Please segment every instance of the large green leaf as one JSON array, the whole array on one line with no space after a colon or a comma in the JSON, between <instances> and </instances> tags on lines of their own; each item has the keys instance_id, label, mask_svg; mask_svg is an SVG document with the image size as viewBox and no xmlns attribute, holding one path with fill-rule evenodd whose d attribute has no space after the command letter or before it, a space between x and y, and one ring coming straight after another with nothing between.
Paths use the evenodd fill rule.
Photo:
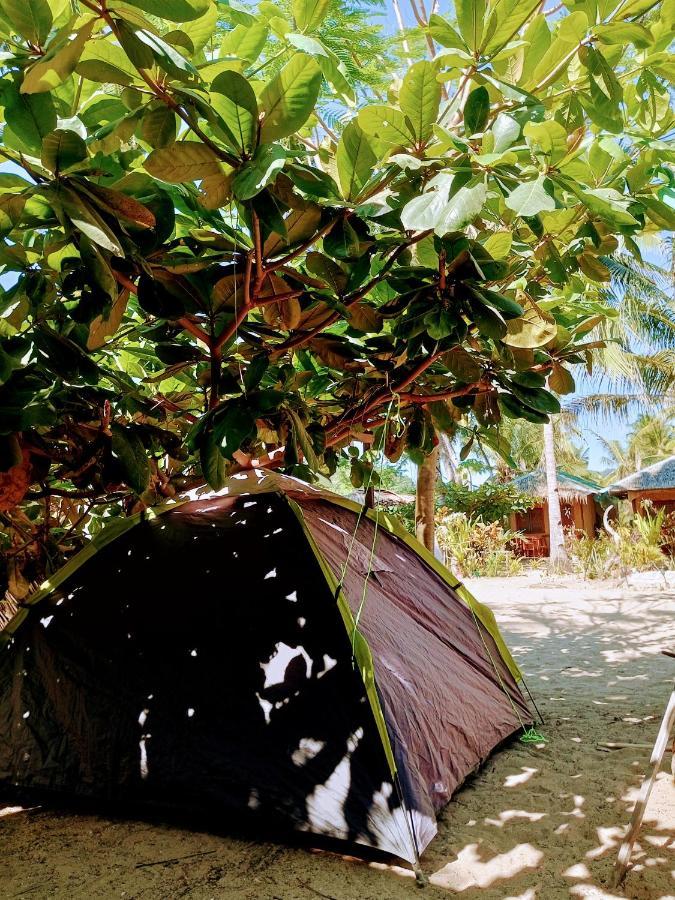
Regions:
<instances>
[{"instance_id":1,"label":"large green leaf","mask_svg":"<svg viewBox=\"0 0 675 900\"><path fill-rule=\"evenodd\" d=\"M441 96L441 86L436 78L437 68L432 62L424 60L416 63L409 69L404 78L399 94L399 102L401 110L412 123L416 139L420 143L426 142L431 136L434 123L436 123Z\"/></svg>"},{"instance_id":2,"label":"large green leaf","mask_svg":"<svg viewBox=\"0 0 675 900\"><path fill-rule=\"evenodd\" d=\"M523 183L513 190L506 198L505 203L507 207L523 217L530 217L535 216L541 212L555 210L555 200L545 189L545 177L541 175L532 181Z\"/></svg>"},{"instance_id":3,"label":"large green leaf","mask_svg":"<svg viewBox=\"0 0 675 900\"><path fill-rule=\"evenodd\" d=\"M330 6L331 0L292 0L291 6L291 10L297 26L302 31L312 29L323 20Z\"/></svg>"},{"instance_id":4,"label":"large green leaf","mask_svg":"<svg viewBox=\"0 0 675 900\"><path fill-rule=\"evenodd\" d=\"M266 185L273 181L284 166L286 155L284 148L277 144L261 145L251 160L245 163L235 176L232 182L232 187L235 197L240 200L248 200L260 193Z\"/></svg>"},{"instance_id":5,"label":"large green leaf","mask_svg":"<svg viewBox=\"0 0 675 900\"><path fill-rule=\"evenodd\" d=\"M465 105L464 112L464 117L465 135L471 135L483 131L488 120L490 108L490 101L487 89L483 86L479 86L470 92Z\"/></svg>"},{"instance_id":6,"label":"large green leaf","mask_svg":"<svg viewBox=\"0 0 675 900\"><path fill-rule=\"evenodd\" d=\"M63 211L74 227L83 233L94 243L120 257L125 255L118 238L92 206L78 192L60 184L57 195Z\"/></svg>"},{"instance_id":7,"label":"large green leaf","mask_svg":"<svg viewBox=\"0 0 675 900\"><path fill-rule=\"evenodd\" d=\"M56 127L57 119L56 112L52 97L46 93L31 95L22 95L12 89L5 101L5 122L29 152L35 155L39 155L44 137Z\"/></svg>"},{"instance_id":8,"label":"large green leaf","mask_svg":"<svg viewBox=\"0 0 675 900\"><path fill-rule=\"evenodd\" d=\"M52 12L48 0L0 0L0 10L19 35L37 46L43 45L47 38L51 29L53 20Z\"/></svg>"},{"instance_id":9,"label":"large green leaf","mask_svg":"<svg viewBox=\"0 0 675 900\"><path fill-rule=\"evenodd\" d=\"M61 84L75 70L86 43L90 37L96 20L92 19L78 30L73 38L57 51L46 55L28 69L25 74L20 89L22 93L36 93L53 90Z\"/></svg>"},{"instance_id":10,"label":"large green leaf","mask_svg":"<svg viewBox=\"0 0 675 900\"><path fill-rule=\"evenodd\" d=\"M356 199L373 174L376 167L381 161L385 146L375 138L365 133L356 119L352 119L343 130L336 152L336 162L341 189L344 197L349 200Z\"/></svg>"},{"instance_id":11,"label":"large green leaf","mask_svg":"<svg viewBox=\"0 0 675 900\"><path fill-rule=\"evenodd\" d=\"M567 131L559 122L552 120L548 120L541 122L528 122L524 127L523 132L528 144L535 152L539 151L547 157L550 163L554 165L562 159L568 153L567 142Z\"/></svg>"},{"instance_id":12,"label":"large green leaf","mask_svg":"<svg viewBox=\"0 0 675 900\"><path fill-rule=\"evenodd\" d=\"M255 143L257 130L258 108L254 91L247 80L237 72L231 71L225 71L216 76L211 86L211 92L219 95L214 100L214 108L236 140L239 148L244 151L250 151Z\"/></svg>"},{"instance_id":13,"label":"large green leaf","mask_svg":"<svg viewBox=\"0 0 675 900\"><path fill-rule=\"evenodd\" d=\"M429 32L434 40L442 46L453 49L466 50L466 43L454 28L444 19L439 15L434 13L430 16L429 23Z\"/></svg>"},{"instance_id":14,"label":"large green leaf","mask_svg":"<svg viewBox=\"0 0 675 900\"><path fill-rule=\"evenodd\" d=\"M87 158L87 148L83 139L73 131L69 130L57 129L46 136L42 146L41 160L44 167L56 175Z\"/></svg>"},{"instance_id":15,"label":"large green leaf","mask_svg":"<svg viewBox=\"0 0 675 900\"><path fill-rule=\"evenodd\" d=\"M200 180L211 175L219 175L222 171L219 162L211 149L200 143L189 141L180 141L160 149L154 150L145 161L145 169L153 176L169 183L179 183Z\"/></svg>"},{"instance_id":16,"label":"large green leaf","mask_svg":"<svg viewBox=\"0 0 675 900\"><path fill-rule=\"evenodd\" d=\"M198 19L206 14L208 9L211 4L211 0L125 0L129 5L138 8L159 18L175 22L187 22Z\"/></svg>"},{"instance_id":17,"label":"large green leaf","mask_svg":"<svg viewBox=\"0 0 675 900\"><path fill-rule=\"evenodd\" d=\"M260 139L262 143L269 143L289 136L302 127L312 113L320 90L322 78L321 70L316 60L304 53L296 53L284 67L263 89L259 98L259 106L264 115L260 131Z\"/></svg>"},{"instance_id":18,"label":"large green leaf","mask_svg":"<svg viewBox=\"0 0 675 900\"><path fill-rule=\"evenodd\" d=\"M133 428L123 426L117 423L111 423L112 443L112 454L118 463L125 482L139 495L147 489L150 477L150 465L141 439Z\"/></svg>"},{"instance_id":19,"label":"large green leaf","mask_svg":"<svg viewBox=\"0 0 675 900\"><path fill-rule=\"evenodd\" d=\"M481 182L471 187L461 187L450 196L453 180L452 176L441 174L430 182L432 189L408 202L401 212L402 225L408 230L422 230L433 229L437 235L442 236L448 232L460 230L470 223L480 214L486 199L487 193L485 185Z\"/></svg>"},{"instance_id":20,"label":"large green leaf","mask_svg":"<svg viewBox=\"0 0 675 900\"><path fill-rule=\"evenodd\" d=\"M412 145L415 136L408 125L405 114L392 107L380 104L374 104L363 108L358 114L358 123L364 132L389 145L408 147Z\"/></svg>"},{"instance_id":21,"label":"large green leaf","mask_svg":"<svg viewBox=\"0 0 675 900\"><path fill-rule=\"evenodd\" d=\"M459 29L463 39L470 50L475 51L480 47L483 34L484 20L486 8L486 0L455 0L455 10Z\"/></svg>"}]
</instances>

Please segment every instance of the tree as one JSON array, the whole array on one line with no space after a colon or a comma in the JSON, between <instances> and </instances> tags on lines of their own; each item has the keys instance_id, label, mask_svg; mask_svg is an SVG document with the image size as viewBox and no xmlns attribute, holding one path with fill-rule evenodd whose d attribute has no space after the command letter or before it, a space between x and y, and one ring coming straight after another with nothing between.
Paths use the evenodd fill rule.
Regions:
<instances>
[{"instance_id":1,"label":"tree","mask_svg":"<svg viewBox=\"0 0 675 900\"><path fill-rule=\"evenodd\" d=\"M154 503L204 479L217 488L238 467L273 464L304 478L331 473L352 442L381 445L392 461L408 451L419 461L436 446L436 432L456 428L458 410L469 440L509 453L498 427L503 415L543 424L561 408L555 395L570 388L570 366L589 361L599 343L589 336L606 314L603 258L616 252L619 234L630 252L636 235L673 226L673 211L664 200L672 175L672 152L663 145L671 127L669 47L673 22L671 5L632 0L612 6L583 1L554 22L519 3L457 4L457 26L435 15L427 35L446 50L412 65L383 99L374 97L352 112L338 135L322 123L321 106L329 90L348 107L356 95L344 62L329 46L329 1L292 0L290 9L267 2L249 9L202 0L139 0L108 6L104 0L82 0L77 14L59 0L30 0L30 16L13 0L0 0L3 65L0 99L4 117L3 154L15 167L0 176L0 267L14 282L1 299L0 414L1 453L0 506L13 559L25 559L30 579L59 562L107 519Z\"/></svg>"}]
</instances>

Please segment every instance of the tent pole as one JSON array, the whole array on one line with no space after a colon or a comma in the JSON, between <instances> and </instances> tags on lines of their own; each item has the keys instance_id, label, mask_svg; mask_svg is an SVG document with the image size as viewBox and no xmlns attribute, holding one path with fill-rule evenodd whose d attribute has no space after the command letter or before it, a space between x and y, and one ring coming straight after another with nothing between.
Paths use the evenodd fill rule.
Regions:
<instances>
[{"instance_id":1,"label":"tent pole","mask_svg":"<svg viewBox=\"0 0 675 900\"><path fill-rule=\"evenodd\" d=\"M525 679L521 677L521 681L527 692L529 698L540 720L540 724L544 725L546 724L544 719L525 680Z\"/></svg>"}]
</instances>

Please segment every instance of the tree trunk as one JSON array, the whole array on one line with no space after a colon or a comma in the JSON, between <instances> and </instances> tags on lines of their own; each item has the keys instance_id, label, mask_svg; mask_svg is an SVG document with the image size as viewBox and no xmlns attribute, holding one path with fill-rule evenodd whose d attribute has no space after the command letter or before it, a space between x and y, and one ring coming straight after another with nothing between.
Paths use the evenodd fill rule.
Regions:
<instances>
[{"instance_id":1,"label":"tree trunk","mask_svg":"<svg viewBox=\"0 0 675 900\"><path fill-rule=\"evenodd\" d=\"M437 445L418 468L416 491L415 520L417 539L433 554L435 547L435 492L438 462L439 458L439 449Z\"/></svg>"},{"instance_id":2,"label":"tree trunk","mask_svg":"<svg viewBox=\"0 0 675 900\"><path fill-rule=\"evenodd\" d=\"M562 521L554 441L553 424L544 424L544 450L548 505L550 558L551 563L564 566L567 562L567 555L564 543L564 535Z\"/></svg>"}]
</instances>

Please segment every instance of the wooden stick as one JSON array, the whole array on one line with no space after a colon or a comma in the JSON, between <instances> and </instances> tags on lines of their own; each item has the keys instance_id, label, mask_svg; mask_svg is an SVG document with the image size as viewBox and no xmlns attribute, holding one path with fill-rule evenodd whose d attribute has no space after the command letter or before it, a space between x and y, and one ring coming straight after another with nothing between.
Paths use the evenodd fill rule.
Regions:
<instances>
[{"instance_id":1,"label":"wooden stick","mask_svg":"<svg viewBox=\"0 0 675 900\"><path fill-rule=\"evenodd\" d=\"M628 832L620 848L614 871L614 887L619 887L625 878L634 844L637 838L654 782L661 766L675 718L675 688L671 694L666 710L659 729L650 760L652 768L650 775L644 779L632 815Z\"/></svg>"}]
</instances>

